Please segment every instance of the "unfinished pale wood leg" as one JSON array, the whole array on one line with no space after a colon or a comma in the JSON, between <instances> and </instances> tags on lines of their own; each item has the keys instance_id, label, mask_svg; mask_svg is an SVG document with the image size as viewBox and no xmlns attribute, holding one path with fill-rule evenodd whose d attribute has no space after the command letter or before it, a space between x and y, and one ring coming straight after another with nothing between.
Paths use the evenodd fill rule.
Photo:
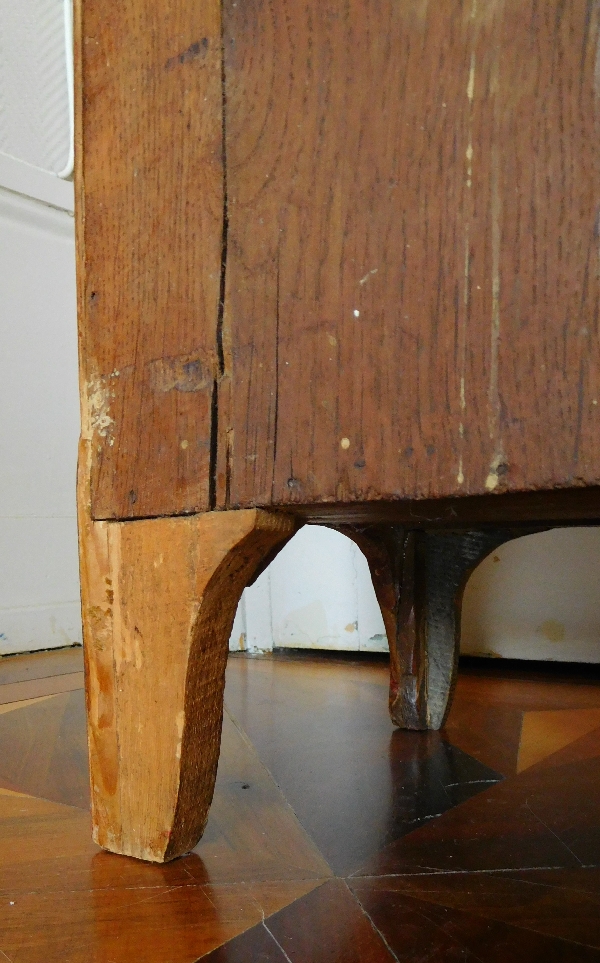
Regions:
<instances>
[{"instance_id":1,"label":"unfinished pale wood leg","mask_svg":"<svg viewBox=\"0 0 600 963\"><path fill-rule=\"evenodd\" d=\"M458 661L462 596L470 574L482 559L501 544L526 532L517 530L495 529L459 532L428 532L407 530L399 526L388 525L363 528L347 527L339 528L357 543L367 558L377 598L380 605L390 647L390 683L389 706L392 721L399 727L411 729L438 729L443 725L450 708Z\"/></svg>"},{"instance_id":2,"label":"unfinished pale wood leg","mask_svg":"<svg viewBox=\"0 0 600 963\"><path fill-rule=\"evenodd\" d=\"M221 737L224 679L229 637L240 593L264 556L294 533L293 519L255 509L190 516L121 522L92 522L88 516L80 520L82 594L94 841L108 850L158 862L169 860L191 849L202 835L213 793Z\"/></svg>"}]
</instances>

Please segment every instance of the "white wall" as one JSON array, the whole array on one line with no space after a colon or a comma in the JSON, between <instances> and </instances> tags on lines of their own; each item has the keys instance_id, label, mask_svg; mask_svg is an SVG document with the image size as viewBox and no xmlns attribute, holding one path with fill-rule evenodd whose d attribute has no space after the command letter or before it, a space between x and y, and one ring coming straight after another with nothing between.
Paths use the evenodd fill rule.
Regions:
<instances>
[{"instance_id":1,"label":"white wall","mask_svg":"<svg viewBox=\"0 0 600 963\"><path fill-rule=\"evenodd\" d=\"M469 580L464 596L461 649L464 653L494 657L600 662L600 527L554 530L518 539L500 547L479 566ZM301 530L251 588L247 589L239 609L230 645L231 649L266 650L272 647L324 648L363 651L385 651L388 643L364 558L353 542L338 533L324 528L308 526Z\"/></svg>"},{"instance_id":2,"label":"white wall","mask_svg":"<svg viewBox=\"0 0 600 963\"><path fill-rule=\"evenodd\" d=\"M0 654L76 643L81 639L77 562L75 508L75 477L78 413L73 220L69 214L20 195L0 189Z\"/></svg>"},{"instance_id":3,"label":"white wall","mask_svg":"<svg viewBox=\"0 0 600 963\"><path fill-rule=\"evenodd\" d=\"M471 576L465 592L461 649L464 653L516 658L600 662L600 527L556 530L529 536L506 544L486 558Z\"/></svg>"},{"instance_id":4,"label":"white wall","mask_svg":"<svg viewBox=\"0 0 600 963\"><path fill-rule=\"evenodd\" d=\"M68 177L72 163L72 77L71 0L0 0L0 153L43 171Z\"/></svg>"},{"instance_id":5,"label":"white wall","mask_svg":"<svg viewBox=\"0 0 600 963\"><path fill-rule=\"evenodd\" d=\"M371 583L367 562L354 543L336 531L322 527L306 526L295 536L253 586L246 590L238 611L230 645L232 649L260 650L281 647L371 651L387 651L387 642L380 612Z\"/></svg>"},{"instance_id":6,"label":"white wall","mask_svg":"<svg viewBox=\"0 0 600 963\"><path fill-rule=\"evenodd\" d=\"M70 90L63 0L0 0L0 654L77 643L81 639L75 515L75 472L78 423L73 210L73 185L56 174L68 174L71 160ZM463 622L463 651L517 657L600 661L600 530L580 529L539 535L503 546L477 570L466 589ZM264 651L274 645L359 650L386 650L384 630L364 559L354 544L332 530L305 527L241 599L230 647Z\"/></svg>"},{"instance_id":7,"label":"white wall","mask_svg":"<svg viewBox=\"0 0 600 963\"><path fill-rule=\"evenodd\" d=\"M81 638L74 501L78 414L74 260L73 185L57 175L69 175L72 158L72 124L68 18L65 0L0 0L0 654L77 643Z\"/></svg>"}]
</instances>

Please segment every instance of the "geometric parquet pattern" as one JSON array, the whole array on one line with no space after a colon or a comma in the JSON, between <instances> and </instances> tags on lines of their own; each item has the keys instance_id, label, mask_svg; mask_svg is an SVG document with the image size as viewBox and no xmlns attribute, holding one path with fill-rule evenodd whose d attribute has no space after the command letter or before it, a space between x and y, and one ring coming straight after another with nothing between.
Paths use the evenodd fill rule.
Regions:
<instances>
[{"instance_id":1,"label":"geometric parquet pattern","mask_svg":"<svg viewBox=\"0 0 600 963\"><path fill-rule=\"evenodd\" d=\"M466 963L600 962L600 677L595 667L535 667L494 661L462 665L452 713L443 733L405 733L393 728L387 716L387 664L385 658L311 654L229 658L222 751L215 795L205 836L192 854L162 867L104 853L91 843L82 667L80 649L0 660L0 963L239 963Z\"/></svg>"}]
</instances>

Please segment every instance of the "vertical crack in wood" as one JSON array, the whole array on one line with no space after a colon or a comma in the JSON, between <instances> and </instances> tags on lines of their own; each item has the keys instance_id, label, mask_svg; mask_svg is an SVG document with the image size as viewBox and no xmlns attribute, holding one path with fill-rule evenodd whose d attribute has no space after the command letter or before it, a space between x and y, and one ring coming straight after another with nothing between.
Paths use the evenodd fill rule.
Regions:
<instances>
[{"instance_id":1,"label":"vertical crack in wood","mask_svg":"<svg viewBox=\"0 0 600 963\"><path fill-rule=\"evenodd\" d=\"M211 400L210 419L210 444L209 465L208 496L209 510L212 511L216 509L216 493L218 446L218 380L216 377L213 381Z\"/></svg>"},{"instance_id":2,"label":"vertical crack in wood","mask_svg":"<svg viewBox=\"0 0 600 963\"><path fill-rule=\"evenodd\" d=\"M225 298L229 219L228 214L227 144L226 110L227 104L225 57L224 12L222 2L221 7L221 100L222 122L222 160L223 182L223 218L222 229L220 287L216 335L219 377L224 376L225 366L223 340L223 330Z\"/></svg>"},{"instance_id":3,"label":"vertical crack in wood","mask_svg":"<svg viewBox=\"0 0 600 963\"><path fill-rule=\"evenodd\" d=\"M214 510L216 506L219 418L219 384L225 373L225 362L223 338L229 222L228 206L226 106L227 102L225 58L224 15L223 3L221 3L220 19L221 65L221 102L223 199L219 296L216 327L216 347L218 371L213 387L211 407L209 482L209 509Z\"/></svg>"}]
</instances>

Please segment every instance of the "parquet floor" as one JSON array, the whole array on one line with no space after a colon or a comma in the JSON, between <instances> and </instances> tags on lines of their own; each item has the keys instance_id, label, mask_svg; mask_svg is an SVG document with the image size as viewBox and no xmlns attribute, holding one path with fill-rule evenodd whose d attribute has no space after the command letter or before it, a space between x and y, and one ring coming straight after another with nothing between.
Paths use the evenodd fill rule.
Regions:
<instances>
[{"instance_id":1,"label":"parquet floor","mask_svg":"<svg viewBox=\"0 0 600 963\"><path fill-rule=\"evenodd\" d=\"M229 659L223 746L215 798L206 835L193 854L161 868L101 852L90 841L81 651L66 651L0 660L0 963L193 963L391 963L600 961L600 674L596 668L535 668L495 662L463 666L450 720L444 733L408 734L393 729L387 717L387 665L382 657L284 656L261 659Z\"/></svg>"}]
</instances>

